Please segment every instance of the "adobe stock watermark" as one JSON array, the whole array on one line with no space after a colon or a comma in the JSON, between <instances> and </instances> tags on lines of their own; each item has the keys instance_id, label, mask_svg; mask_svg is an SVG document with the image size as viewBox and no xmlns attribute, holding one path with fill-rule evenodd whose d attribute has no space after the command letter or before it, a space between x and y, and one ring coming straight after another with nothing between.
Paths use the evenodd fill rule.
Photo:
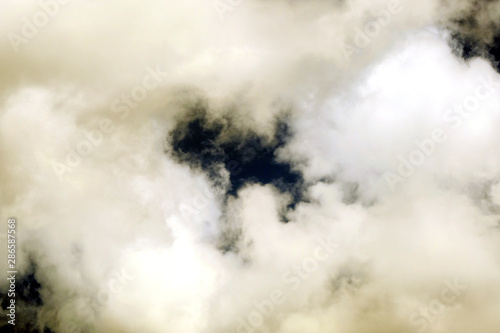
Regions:
<instances>
[{"instance_id":1,"label":"adobe stock watermark","mask_svg":"<svg viewBox=\"0 0 500 333\"><path fill-rule=\"evenodd\" d=\"M9 41L12 48L17 55L20 51L19 46L26 44L31 40L37 36L41 29L48 25L51 19L58 15L60 11L61 5L66 5L71 0L39 0L38 4L40 8L29 18L25 16L21 17L22 25L19 32L8 32L6 36Z\"/></svg>"},{"instance_id":2,"label":"adobe stock watermark","mask_svg":"<svg viewBox=\"0 0 500 333\"><path fill-rule=\"evenodd\" d=\"M460 284L456 278L454 281L445 280L445 286L442 290L438 298L432 299L427 305L421 306L409 316L408 322L412 327L416 327L418 332L422 333L440 317L444 315L449 307L457 303L462 294L468 289L467 285Z\"/></svg>"},{"instance_id":3,"label":"adobe stock watermark","mask_svg":"<svg viewBox=\"0 0 500 333\"><path fill-rule=\"evenodd\" d=\"M435 127L428 138L414 141L416 148L411 151L407 156L399 155L398 158L399 164L397 168L397 174L394 172L384 172L384 179L393 192L396 188L397 184L402 183L416 172L417 168L423 165L427 160L431 156L436 152L438 146L448 139L447 131L440 127ZM479 78L480 83L476 88L473 93L464 98L462 102L449 109L444 113L443 120L444 123L452 124L452 128L456 129L463 124L463 120L469 118L479 107L482 101L488 100L500 86L500 80L494 78L491 76L488 78Z\"/></svg>"},{"instance_id":4,"label":"adobe stock watermark","mask_svg":"<svg viewBox=\"0 0 500 333\"><path fill-rule=\"evenodd\" d=\"M83 326L91 324L98 317L93 309L98 309L104 307L111 295L114 295L122 292L124 288L129 282L134 280L133 276L129 275L127 271L124 269L120 272L113 272L112 277L108 282L106 287L101 289L92 299L89 306L83 309L79 309L79 319L70 321L64 325L64 332L71 333L82 333L87 331Z\"/></svg>"},{"instance_id":5,"label":"adobe stock watermark","mask_svg":"<svg viewBox=\"0 0 500 333\"><path fill-rule=\"evenodd\" d=\"M72 171L80 165L84 157L91 155L95 148L102 144L105 135L111 135L116 129L115 123L109 118L104 117L98 120L98 127L89 131L83 131L84 139L80 140L74 147L68 147L69 151L65 159L65 163L61 163L56 161L51 161L52 168L59 181L62 182L64 174ZM134 86L129 92L123 94L112 102L110 106L111 112L117 115L121 121L125 119L130 115L130 112L138 107L140 103L146 99L149 91L156 89L168 75L168 73L162 72L158 65L155 70L148 66L146 70L148 74L143 79L141 85Z\"/></svg>"},{"instance_id":6,"label":"adobe stock watermark","mask_svg":"<svg viewBox=\"0 0 500 333\"><path fill-rule=\"evenodd\" d=\"M272 290L268 298L258 301L253 301L253 306L254 310L249 313L245 318L239 317L237 319L236 333L253 333L264 324L264 320L270 317L279 305L283 304L287 298L291 296L292 292L298 290L304 281L306 281L318 270L322 263L328 260L343 244L337 241L330 235L326 240L322 239L318 239L317 244L311 256L305 257L299 265L295 264L288 270L283 273L281 279L284 284L289 287L285 290L278 288Z\"/></svg>"},{"instance_id":7,"label":"adobe stock watermark","mask_svg":"<svg viewBox=\"0 0 500 333\"><path fill-rule=\"evenodd\" d=\"M353 40L353 44L343 42L340 47L345 60L349 61L353 55L357 55L361 53L363 49L367 48L380 33L383 29L390 25L394 15L400 13L403 9L401 6L400 0L391 0L387 5L386 9L373 12L373 18L362 27L364 28L356 28Z\"/></svg>"},{"instance_id":8,"label":"adobe stock watermark","mask_svg":"<svg viewBox=\"0 0 500 333\"><path fill-rule=\"evenodd\" d=\"M213 0L212 5L218 16L221 21L224 21L225 19L226 12L231 12L243 2L243 0Z\"/></svg>"}]
</instances>

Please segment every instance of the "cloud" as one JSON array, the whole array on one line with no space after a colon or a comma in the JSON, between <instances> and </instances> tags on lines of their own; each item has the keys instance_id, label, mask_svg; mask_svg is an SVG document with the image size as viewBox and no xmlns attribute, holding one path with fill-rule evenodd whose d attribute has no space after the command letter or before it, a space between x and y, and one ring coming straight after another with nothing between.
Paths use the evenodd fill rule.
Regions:
<instances>
[{"instance_id":1,"label":"cloud","mask_svg":"<svg viewBox=\"0 0 500 333\"><path fill-rule=\"evenodd\" d=\"M214 2L194 0L180 2L82 1L43 0L32 4L2 3L0 60L5 73L0 80L0 191L2 220L17 218L18 249L16 266L19 280L18 319L25 332L45 327L53 332L333 332L463 332L498 328L498 236L499 174L498 141L499 78L495 53L499 4L495 1L458 1L451 4L439 1L255 1L227 2L222 21ZM428 147L438 128L447 138ZM403 178L391 186L384 175L390 173ZM402 162L413 171L401 176ZM12 42L13 33L23 38L21 43ZM0 288L5 293L8 281L3 278ZM422 162L414 162L417 155L425 156ZM7 272L6 259L0 265Z\"/></svg>"}]
</instances>

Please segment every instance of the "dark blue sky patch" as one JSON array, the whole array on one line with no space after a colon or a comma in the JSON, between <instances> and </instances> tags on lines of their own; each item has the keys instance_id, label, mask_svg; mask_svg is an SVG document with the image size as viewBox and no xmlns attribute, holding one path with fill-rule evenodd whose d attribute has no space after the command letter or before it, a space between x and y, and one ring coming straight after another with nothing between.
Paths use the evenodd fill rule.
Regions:
<instances>
[{"instance_id":1,"label":"dark blue sky patch","mask_svg":"<svg viewBox=\"0 0 500 333\"><path fill-rule=\"evenodd\" d=\"M485 26L478 23L478 17L482 11L486 10L484 5L496 0L479 0L473 9L464 16L455 18L451 20L452 27L450 37L450 45L455 55L460 58L466 61L476 57L482 57L490 61L495 70L500 73L500 27L497 22L491 22Z\"/></svg>"},{"instance_id":2,"label":"dark blue sky patch","mask_svg":"<svg viewBox=\"0 0 500 333\"><path fill-rule=\"evenodd\" d=\"M220 167L224 167L229 173L230 187L227 191L227 195L236 196L239 189L248 184L254 183L274 185L280 192L292 194L292 201L288 208L293 208L304 197L302 192L304 183L301 173L293 169L289 163L277 160L276 152L286 144L292 135L285 116L276 120L273 139L267 139L249 130L243 130L241 126L237 126L234 120L229 117L212 119L201 102L195 106L187 116L170 134L170 140L173 150L173 155L178 161L203 170L217 183L220 176Z\"/></svg>"},{"instance_id":3,"label":"dark blue sky patch","mask_svg":"<svg viewBox=\"0 0 500 333\"><path fill-rule=\"evenodd\" d=\"M36 278L36 266L32 263L32 269L30 269L30 273L24 275L16 274L16 281L15 301L16 311L16 332L39 332L37 321L38 313L43 303L40 293L40 290L42 286ZM10 299L6 292L2 291L0 295L2 308L5 312L8 305L9 306ZM7 324L0 328L1 332L9 332L11 325ZM47 327L44 332L51 332Z\"/></svg>"}]
</instances>

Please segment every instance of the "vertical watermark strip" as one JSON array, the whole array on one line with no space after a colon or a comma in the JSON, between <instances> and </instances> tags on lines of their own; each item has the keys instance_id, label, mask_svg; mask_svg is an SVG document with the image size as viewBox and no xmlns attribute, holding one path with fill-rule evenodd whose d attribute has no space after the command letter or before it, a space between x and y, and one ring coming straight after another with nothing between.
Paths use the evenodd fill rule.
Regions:
<instances>
[{"instance_id":1,"label":"vertical watermark strip","mask_svg":"<svg viewBox=\"0 0 500 333\"><path fill-rule=\"evenodd\" d=\"M15 305L16 297L16 273L17 275L16 266L16 226L16 222L15 218L9 218L8 221L7 245L7 253L8 251L7 260L7 279L9 282L8 296L9 300L9 304L7 307L7 317L9 318L8 323L15 326L16 314L16 309Z\"/></svg>"}]
</instances>

